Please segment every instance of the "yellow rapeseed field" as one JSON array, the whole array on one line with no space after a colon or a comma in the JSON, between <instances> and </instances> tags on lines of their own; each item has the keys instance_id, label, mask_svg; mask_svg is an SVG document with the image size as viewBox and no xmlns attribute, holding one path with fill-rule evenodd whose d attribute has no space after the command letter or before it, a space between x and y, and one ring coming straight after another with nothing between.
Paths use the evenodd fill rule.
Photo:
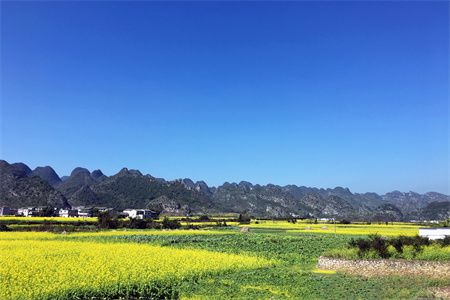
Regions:
<instances>
[{"instance_id":1,"label":"yellow rapeseed field","mask_svg":"<svg viewBox=\"0 0 450 300\"><path fill-rule=\"evenodd\" d=\"M114 295L121 291L133 290L159 284L168 283L172 284L178 280L213 272L218 272L233 269L253 268L271 265L272 261L256 257L212 252L204 250L177 249L143 244L129 243L115 243L87 242L52 239L53 234L47 233L0 233L0 299L36 299L57 298L62 299L68 295L74 296L88 293L100 295Z\"/></svg>"},{"instance_id":2,"label":"yellow rapeseed field","mask_svg":"<svg viewBox=\"0 0 450 300\"><path fill-rule=\"evenodd\" d=\"M108 231L86 232L78 232L65 234L45 232L0 232L0 240L27 240L60 239L82 237L102 237L130 235L130 236L137 235L161 235L168 236L175 235L173 236L182 235L212 235L237 234L237 232L231 231L203 230L106 230Z\"/></svg>"},{"instance_id":3,"label":"yellow rapeseed field","mask_svg":"<svg viewBox=\"0 0 450 300\"><path fill-rule=\"evenodd\" d=\"M385 236L399 236L397 235L413 236L418 234L420 226L412 224L398 223L389 223L388 225L382 224L365 224L357 223L355 224L336 224L336 234L362 235L377 234ZM294 224L286 221L268 221L264 220L257 223L253 222L248 225L240 225L243 226L247 226L251 228L287 230L287 232L294 233L335 233L335 225L331 223L307 224L309 223L299 222Z\"/></svg>"},{"instance_id":4,"label":"yellow rapeseed field","mask_svg":"<svg viewBox=\"0 0 450 300\"><path fill-rule=\"evenodd\" d=\"M189 225L209 226L213 226L217 225L216 221L212 221L198 222L190 222L183 221L179 222L184 226ZM231 221L225 221L228 226L235 226L239 225L239 222Z\"/></svg>"},{"instance_id":5,"label":"yellow rapeseed field","mask_svg":"<svg viewBox=\"0 0 450 300\"><path fill-rule=\"evenodd\" d=\"M336 234L361 235L367 235L376 234L384 236L397 236L401 235L406 236L413 236L418 235L418 227L414 228L397 227L392 225L382 226L374 226L370 225L360 226L344 226L336 226ZM306 226L302 229L288 230L288 232L305 233L305 232L316 233L321 233L334 234L335 232L334 225L330 225L326 226L322 225L316 225L314 226Z\"/></svg>"},{"instance_id":6,"label":"yellow rapeseed field","mask_svg":"<svg viewBox=\"0 0 450 300\"><path fill-rule=\"evenodd\" d=\"M196 235L214 235L233 234L237 234L237 232L231 231L206 230L185 230L182 229L178 230L113 230L93 232L86 232L72 233L68 236L79 237L83 237L88 236L92 237L109 236L135 235Z\"/></svg>"},{"instance_id":7,"label":"yellow rapeseed field","mask_svg":"<svg viewBox=\"0 0 450 300\"><path fill-rule=\"evenodd\" d=\"M35 222L40 222L44 221L61 222L97 222L98 218L94 217L81 217L77 218L55 217L30 217L10 216L0 216L0 221L14 221Z\"/></svg>"},{"instance_id":8,"label":"yellow rapeseed field","mask_svg":"<svg viewBox=\"0 0 450 300\"><path fill-rule=\"evenodd\" d=\"M48 239L53 239L57 237L58 235L52 233L46 232L0 232L0 241L9 240L19 240Z\"/></svg>"}]
</instances>

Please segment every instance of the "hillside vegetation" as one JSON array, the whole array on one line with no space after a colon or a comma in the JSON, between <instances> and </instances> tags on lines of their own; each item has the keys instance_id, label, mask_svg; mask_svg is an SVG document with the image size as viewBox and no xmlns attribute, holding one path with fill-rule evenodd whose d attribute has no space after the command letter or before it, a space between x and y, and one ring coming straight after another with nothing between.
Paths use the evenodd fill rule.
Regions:
<instances>
[{"instance_id":1,"label":"hillside vegetation","mask_svg":"<svg viewBox=\"0 0 450 300\"><path fill-rule=\"evenodd\" d=\"M70 175L61 179L51 167L37 168L32 171L23 163L10 164L5 161L0 161L0 206L22 207L27 206L51 206L55 207L84 206L110 207L120 210L128 208L149 208L165 214L184 216L191 214L204 214L245 213L257 217L279 218L293 216L311 218L332 218L373 221L428 220L442 220L450 217L450 196L432 192L426 194L393 192L382 195L371 193L357 194L346 188L320 189L294 185L280 186L271 184L265 185L252 184L248 182L226 183L217 187L208 187L204 181L193 182L190 178L170 181L143 174L137 170L124 169L112 176L106 176L99 169L92 172L84 168L75 168Z\"/></svg>"}]
</instances>

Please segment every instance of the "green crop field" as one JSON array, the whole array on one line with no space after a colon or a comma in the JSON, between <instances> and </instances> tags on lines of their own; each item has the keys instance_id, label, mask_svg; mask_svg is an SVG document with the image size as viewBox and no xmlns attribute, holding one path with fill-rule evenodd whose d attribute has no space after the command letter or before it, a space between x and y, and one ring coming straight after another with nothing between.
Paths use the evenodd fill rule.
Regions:
<instances>
[{"instance_id":1,"label":"green crop field","mask_svg":"<svg viewBox=\"0 0 450 300\"><path fill-rule=\"evenodd\" d=\"M379 299L412 298L429 295L431 288L448 285L445 279L409 278L396 276L368 278L316 269L316 263L319 256L328 251L345 247L353 236L348 234L303 233L289 227L281 230L277 230L251 229L249 233L240 233L238 227L229 227L219 230L115 230L61 234L45 232L0 232L0 273L0 299L108 299L112 298L131 299L149 298L214 299Z\"/></svg>"}]
</instances>

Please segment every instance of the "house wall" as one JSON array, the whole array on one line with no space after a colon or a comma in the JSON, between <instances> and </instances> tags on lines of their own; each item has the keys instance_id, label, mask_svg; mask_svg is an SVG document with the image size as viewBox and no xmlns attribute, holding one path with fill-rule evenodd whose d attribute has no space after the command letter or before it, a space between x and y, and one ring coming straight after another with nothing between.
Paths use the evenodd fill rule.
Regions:
<instances>
[{"instance_id":1,"label":"house wall","mask_svg":"<svg viewBox=\"0 0 450 300\"><path fill-rule=\"evenodd\" d=\"M317 267L320 269L341 271L369 277L374 276L399 275L404 276L412 275L413 276L421 276L425 275L435 278L450 278L450 263L448 262L409 260L378 259L376 260L349 260L324 257L319 257Z\"/></svg>"},{"instance_id":2,"label":"house wall","mask_svg":"<svg viewBox=\"0 0 450 300\"><path fill-rule=\"evenodd\" d=\"M426 237L427 237L432 240L445 238L445 236L450 236L450 228L420 228L419 231L419 236Z\"/></svg>"}]
</instances>

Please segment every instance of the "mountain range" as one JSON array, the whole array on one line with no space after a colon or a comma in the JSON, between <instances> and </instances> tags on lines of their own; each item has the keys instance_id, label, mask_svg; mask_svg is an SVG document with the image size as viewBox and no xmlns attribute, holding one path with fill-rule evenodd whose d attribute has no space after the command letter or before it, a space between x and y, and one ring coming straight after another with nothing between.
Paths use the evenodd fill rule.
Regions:
<instances>
[{"instance_id":1,"label":"mountain range","mask_svg":"<svg viewBox=\"0 0 450 300\"><path fill-rule=\"evenodd\" d=\"M226 183L217 187L210 187L203 181L195 182L189 179L181 179L170 181L143 174L139 171L124 168L114 175L106 176L99 170L90 171L85 168L77 167L67 176L59 177L52 167L48 166L31 169L24 163L9 163L0 159L0 206L7 206L15 208L26 206L45 206L60 207L83 206L110 207L120 210L128 208L147 208L171 215L235 213L245 213L258 217L278 218L290 216L382 221L419 220L438 220L450 218L450 196L435 192L429 192L424 194L395 191L381 195L374 193L352 193L348 188L338 187L326 189L292 185L281 186L272 184L261 185L243 181L239 183Z\"/></svg>"}]
</instances>

